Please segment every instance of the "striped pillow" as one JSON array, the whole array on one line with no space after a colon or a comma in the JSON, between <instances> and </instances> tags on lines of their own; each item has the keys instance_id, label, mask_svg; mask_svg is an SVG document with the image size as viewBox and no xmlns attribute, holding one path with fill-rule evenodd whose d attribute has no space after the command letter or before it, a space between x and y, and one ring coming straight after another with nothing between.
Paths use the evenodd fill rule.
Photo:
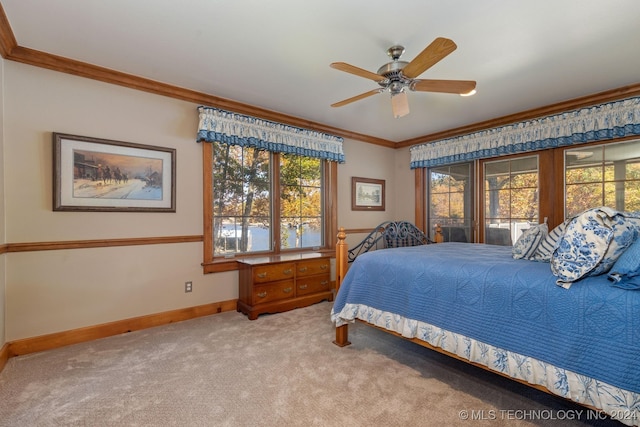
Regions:
<instances>
[{"instance_id":1,"label":"striped pillow","mask_svg":"<svg viewBox=\"0 0 640 427\"><path fill-rule=\"evenodd\" d=\"M535 253L531 259L541 262L550 262L552 256L567 226L573 218L568 218L556 227L550 232L547 235L538 245Z\"/></svg>"}]
</instances>

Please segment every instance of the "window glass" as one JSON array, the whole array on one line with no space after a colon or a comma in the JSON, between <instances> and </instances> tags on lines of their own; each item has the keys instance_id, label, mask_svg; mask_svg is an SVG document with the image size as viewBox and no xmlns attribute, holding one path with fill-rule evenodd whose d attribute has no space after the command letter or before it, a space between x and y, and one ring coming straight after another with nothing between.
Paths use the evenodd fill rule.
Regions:
<instances>
[{"instance_id":1,"label":"window glass","mask_svg":"<svg viewBox=\"0 0 640 427\"><path fill-rule=\"evenodd\" d=\"M279 253L283 251L323 247L325 236L323 218L324 160L302 156L276 153L245 147L216 143L212 143L211 169L212 173L212 195L211 212L205 212L205 216L211 218L212 224L211 238L204 236L213 247L212 258L257 253Z\"/></svg>"},{"instance_id":2,"label":"window glass","mask_svg":"<svg viewBox=\"0 0 640 427\"><path fill-rule=\"evenodd\" d=\"M268 152L244 147L213 143L213 203L214 255L226 256L237 253L267 251L271 249L270 227L271 209L270 184L271 180L270 165L270 156Z\"/></svg>"},{"instance_id":3,"label":"window glass","mask_svg":"<svg viewBox=\"0 0 640 427\"><path fill-rule=\"evenodd\" d=\"M505 245L510 245L518 239L524 230L539 222L538 156L527 156L518 158L484 162L484 210L483 215L485 223L485 243Z\"/></svg>"},{"instance_id":4,"label":"window glass","mask_svg":"<svg viewBox=\"0 0 640 427\"><path fill-rule=\"evenodd\" d=\"M595 146L587 146L565 150L565 216L572 216L591 208L602 206L607 206L620 211L633 211L640 210L640 141L636 140Z\"/></svg>"},{"instance_id":5,"label":"window glass","mask_svg":"<svg viewBox=\"0 0 640 427\"><path fill-rule=\"evenodd\" d=\"M454 165L430 168L427 175L428 183L428 195L429 205L427 226L431 238L435 237L433 231L436 224L441 226L445 241L474 242L473 229L473 207L472 162Z\"/></svg>"},{"instance_id":6,"label":"window glass","mask_svg":"<svg viewBox=\"0 0 640 427\"><path fill-rule=\"evenodd\" d=\"M433 167L427 169L427 220L430 231L436 223L445 226L445 241L448 237L447 224L468 223L467 232L472 231L471 225L478 221L478 232L484 233L484 243L513 244L530 225L541 223L543 218L547 219L550 227L557 226L566 218L598 206L607 206L619 211L633 212L640 211L640 139L548 149L538 152L476 161L472 163ZM477 164L481 171L477 175L481 181L471 189L471 180L459 179L463 174L454 168L472 169ZM477 209L471 209L471 200L477 200L481 206Z\"/></svg>"},{"instance_id":7,"label":"window glass","mask_svg":"<svg viewBox=\"0 0 640 427\"><path fill-rule=\"evenodd\" d=\"M321 247L323 232L322 216L323 209L322 200L322 163L319 159L287 154L280 156L280 215L281 221L280 234L280 244L282 249L305 248Z\"/></svg>"}]
</instances>

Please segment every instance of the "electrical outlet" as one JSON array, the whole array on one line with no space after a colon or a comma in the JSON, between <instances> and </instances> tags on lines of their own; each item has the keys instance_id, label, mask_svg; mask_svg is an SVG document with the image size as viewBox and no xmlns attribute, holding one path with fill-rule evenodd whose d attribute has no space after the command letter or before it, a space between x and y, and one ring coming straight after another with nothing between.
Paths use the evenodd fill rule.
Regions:
<instances>
[{"instance_id":1,"label":"electrical outlet","mask_svg":"<svg viewBox=\"0 0 640 427\"><path fill-rule=\"evenodd\" d=\"M193 286L191 281L187 281L186 283L185 281L185 293L193 292L192 291Z\"/></svg>"}]
</instances>

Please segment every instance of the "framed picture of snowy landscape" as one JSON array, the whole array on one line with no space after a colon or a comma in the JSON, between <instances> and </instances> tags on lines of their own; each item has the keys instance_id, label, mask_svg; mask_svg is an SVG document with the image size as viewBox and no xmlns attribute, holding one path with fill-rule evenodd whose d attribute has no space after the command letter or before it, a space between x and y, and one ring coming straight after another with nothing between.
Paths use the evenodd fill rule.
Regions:
<instances>
[{"instance_id":1,"label":"framed picture of snowy landscape","mask_svg":"<svg viewBox=\"0 0 640 427\"><path fill-rule=\"evenodd\" d=\"M53 211L59 211L175 212L175 172L176 153L175 149L57 133L53 133L53 150L54 156L53 175Z\"/></svg>"}]
</instances>

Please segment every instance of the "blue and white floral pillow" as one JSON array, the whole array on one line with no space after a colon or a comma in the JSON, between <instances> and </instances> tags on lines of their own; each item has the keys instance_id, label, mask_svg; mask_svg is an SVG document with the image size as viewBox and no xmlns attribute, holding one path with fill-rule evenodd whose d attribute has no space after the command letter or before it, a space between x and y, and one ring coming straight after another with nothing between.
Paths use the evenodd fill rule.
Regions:
<instances>
[{"instance_id":1,"label":"blue and white floral pillow","mask_svg":"<svg viewBox=\"0 0 640 427\"><path fill-rule=\"evenodd\" d=\"M620 256L633 242L635 237L640 229L640 213L622 213L606 207L600 207L585 211L573 219L567 226L563 235L560 239L551 259L551 270L558 277L557 284L566 288L570 287L572 283L588 275L598 275L608 272Z\"/></svg>"},{"instance_id":2,"label":"blue and white floral pillow","mask_svg":"<svg viewBox=\"0 0 640 427\"><path fill-rule=\"evenodd\" d=\"M548 227L545 219L544 223L531 226L529 229L524 230L522 234L513 246L512 251L512 255L514 259L533 259L533 258L540 243L548 234Z\"/></svg>"}]
</instances>

